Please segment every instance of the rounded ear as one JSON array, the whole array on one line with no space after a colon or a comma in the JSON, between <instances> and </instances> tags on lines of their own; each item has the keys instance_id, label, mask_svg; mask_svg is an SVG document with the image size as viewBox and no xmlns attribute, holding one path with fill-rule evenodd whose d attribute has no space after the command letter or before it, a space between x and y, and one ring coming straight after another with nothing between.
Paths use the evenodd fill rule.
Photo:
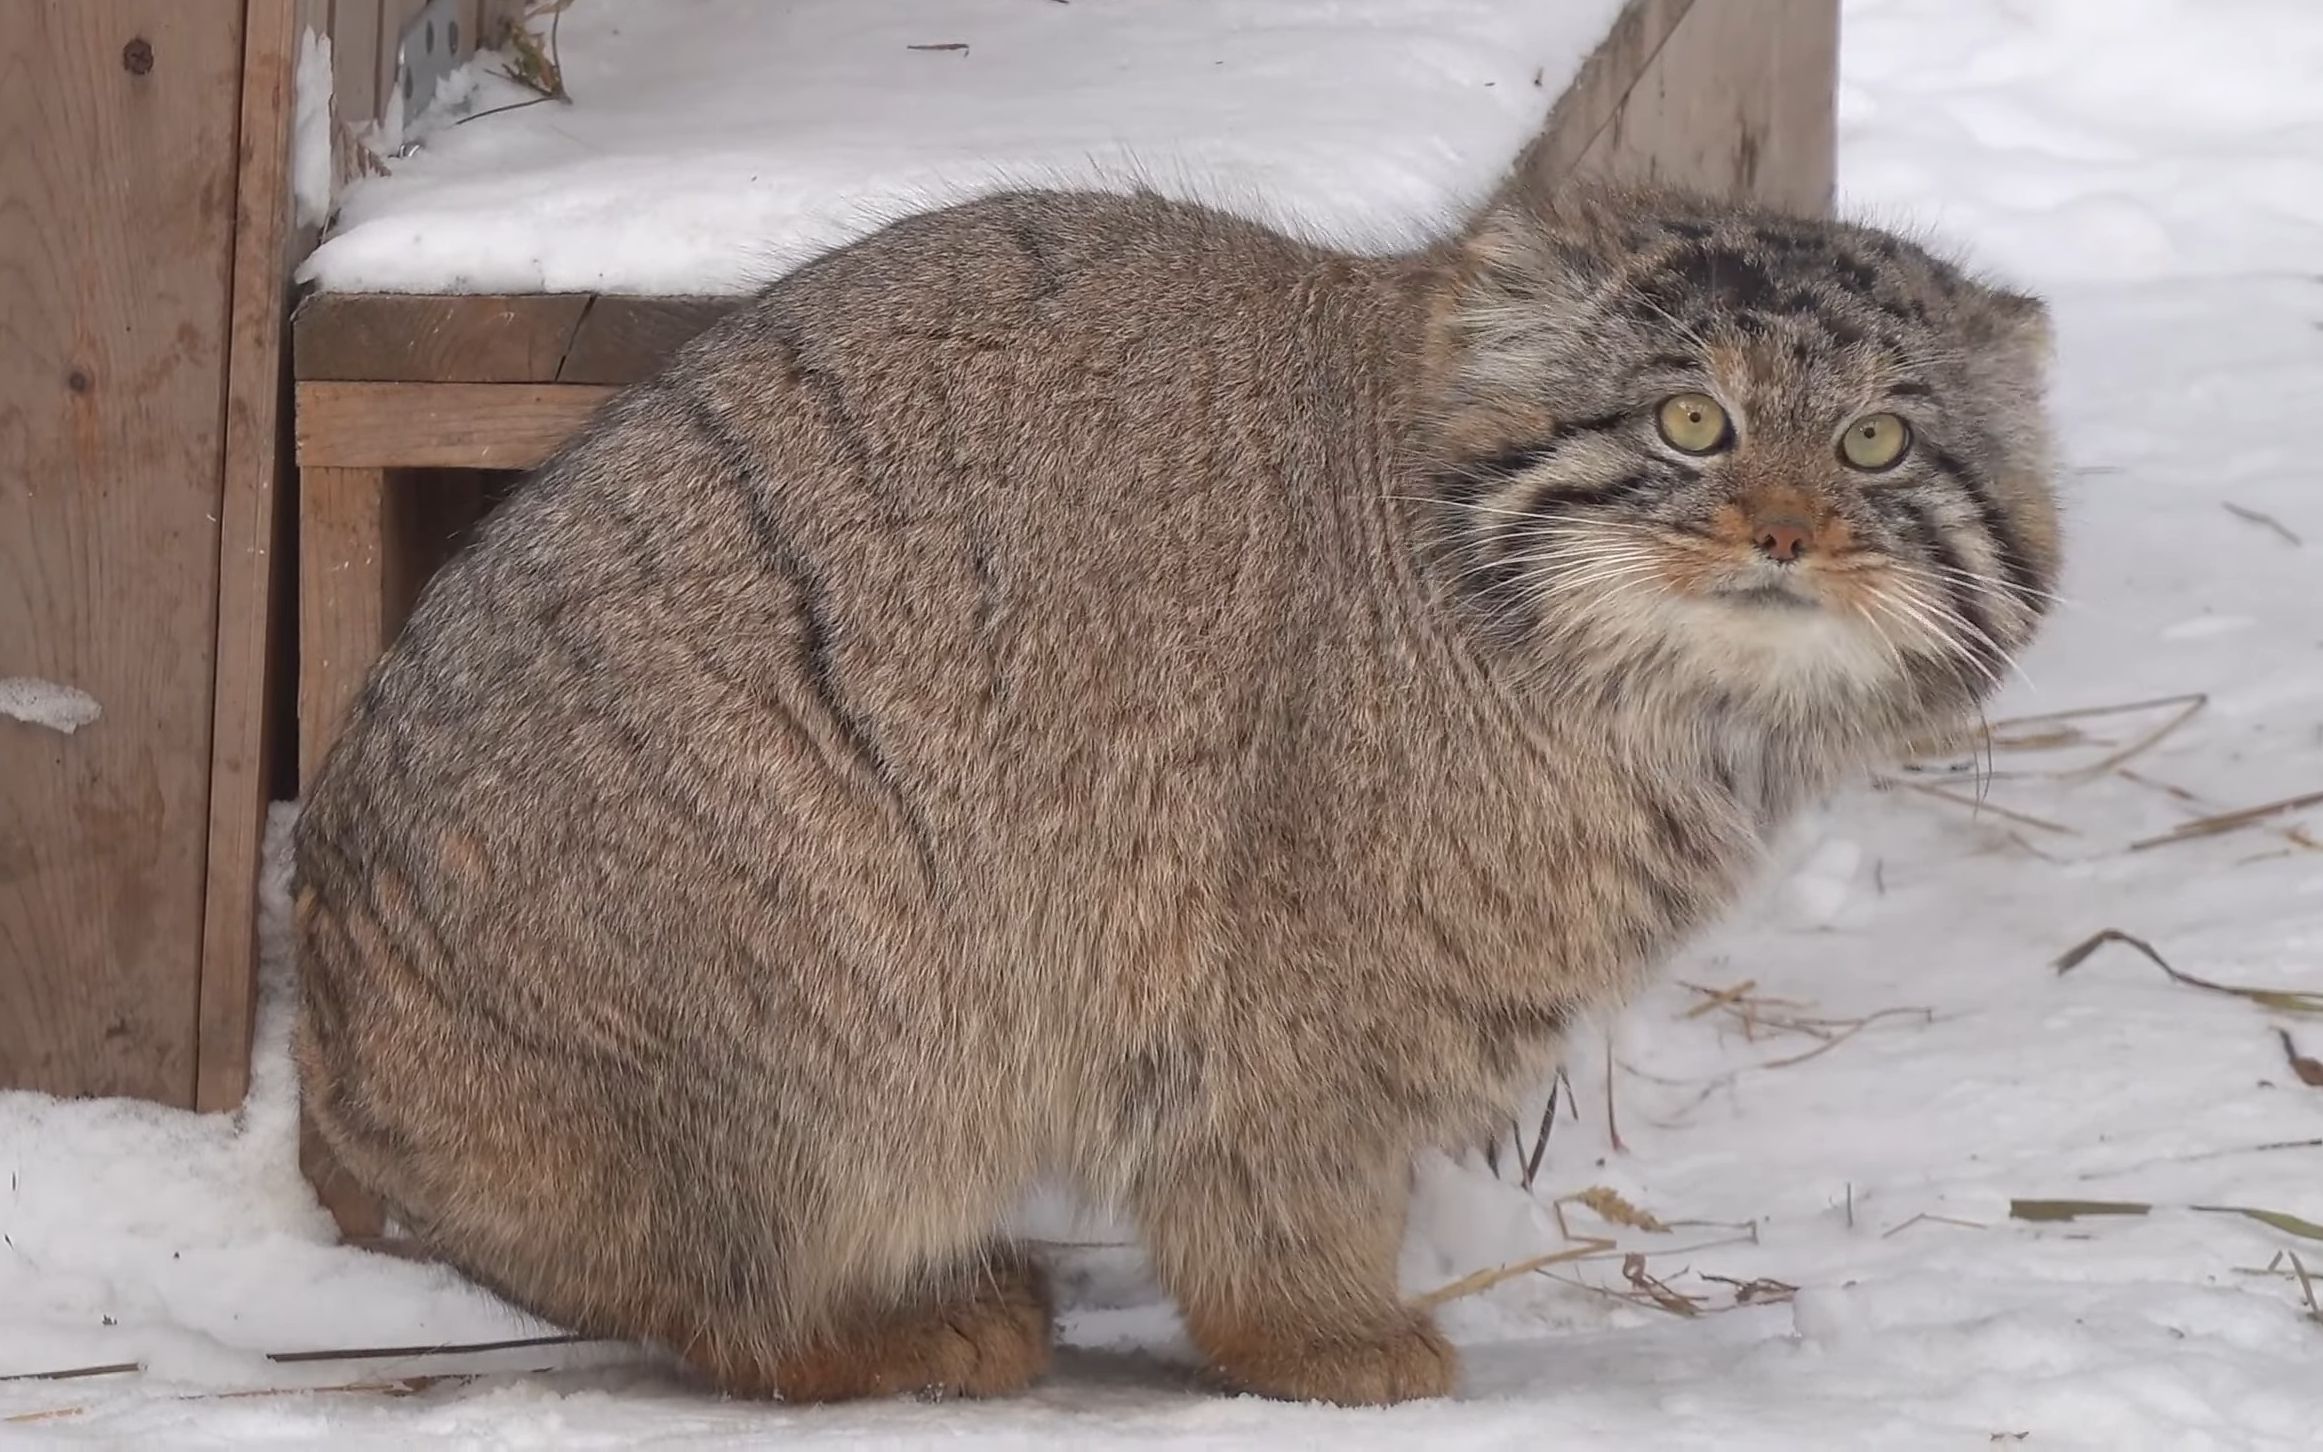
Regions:
<instances>
[{"instance_id":1,"label":"rounded ear","mask_svg":"<svg viewBox=\"0 0 2323 1452\"><path fill-rule=\"evenodd\" d=\"M1615 272L1613 260L1634 251L1633 239L1625 237L1619 200L1601 184L1574 179L1551 193L1532 187L1507 190L1469 220L1454 242L1456 293L1465 308L1483 310L1512 302L1579 301L1597 292Z\"/></svg>"},{"instance_id":2,"label":"rounded ear","mask_svg":"<svg viewBox=\"0 0 2323 1452\"><path fill-rule=\"evenodd\" d=\"M1457 283L1464 301L1505 301L1532 295L1554 276L1556 260L1549 233L1534 209L1519 202L1505 202L1482 211L1462 232L1455 245Z\"/></svg>"},{"instance_id":3,"label":"rounded ear","mask_svg":"<svg viewBox=\"0 0 2323 1452\"><path fill-rule=\"evenodd\" d=\"M1974 293L1974 302L1965 317L1968 334L1977 347L1997 353L2008 365L2036 378L2043 374L2054 347L2053 330L2047 305L2037 297L2004 289L1979 286Z\"/></svg>"}]
</instances>

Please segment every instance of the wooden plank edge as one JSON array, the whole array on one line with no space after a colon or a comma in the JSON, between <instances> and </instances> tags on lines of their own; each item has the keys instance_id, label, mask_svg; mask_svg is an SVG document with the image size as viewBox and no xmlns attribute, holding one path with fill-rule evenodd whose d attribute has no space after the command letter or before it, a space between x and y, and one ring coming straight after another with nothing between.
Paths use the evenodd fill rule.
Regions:
<instances>
[{"instance_id":1,"label":"wooden plank edge","mask_svg":"<svg viewBox=\"0 0 2323 1452\"><path fill-rule=\"evenodd\" d=\"M300 465L348 468L466 468L508 470L532 468L545 461L621 388L611 385L406 383L311 381L297 385L297 457Z\"/></svg>"},{"instance_id":2,"label":"wooden plank edge","mask_svg":"<svg viewBox=\"0 0 2323 1452\"><path fill-rule=\"evenodd\" d=\"M292 364L298 380L509 383L555 381L583 322L599 299L588 293L495 294L397 294L315 292L300 301L292 317ZM415 358L424 339L455 322L459 314L498 311L503 341L511 333L523 336L517 352L535 366L512 368L482 361L497 350L486 346L448 367L440 361L425 369Z\"/></svg>"},{"instance_id":3,"label":"wooden plank edge","mask_svg":"<svg viewBox=\"0 0 2323 1452\"><path fill-rule=\"evenodd\" d=\"M557 381L590 384L623 384L639 381L660 371L680 349L751 300L749 293L728 296L687 294L659 296L599 295L578 323L556 372Z\"/></svg>"},{"instance_id":4,"label":"wooden plank edge","mask_svg":"<svg viewBox=\"0 0 2323 1452\"><path fill-rule=\"evenodd\" d=\"M1693 6L1652 57L1606 125L1575 164L1575 172L1658 182L1807 215L1828 215L1836 160L1835 114L1838 0L1730 0Z\"/></svg>"},{"instance_id":5,"label":"wooden plank edge","mask_svg":"<svg viewBox=\"0 0 2323 1452\"><path fill-rule=\"evenodd\" d=\"M1551 108L1539 134L1527 145L1513 169L1513 177L1553 180L1568 174L1612 123L1638 83L1695 4L1695 0L1630 0Z\"/></svg>"},{"instance_id":6,"label":"wooden plank edge","mask_svg":"<svg viewBox=\"0 0 2323 1452\"><path fill-rule=\"evenodd\" d=\"M297 34L295 0L248 0L245 16L233 253L230 287L207 825L192 1100L197 1110L218 1111L239 1106L248 1086L257 986L257 896L268 794L269 725L274 684L270 646L277 562L272 558L280 505L283 316L290 230L290 147Z\"/></svg>"}]
</instances>

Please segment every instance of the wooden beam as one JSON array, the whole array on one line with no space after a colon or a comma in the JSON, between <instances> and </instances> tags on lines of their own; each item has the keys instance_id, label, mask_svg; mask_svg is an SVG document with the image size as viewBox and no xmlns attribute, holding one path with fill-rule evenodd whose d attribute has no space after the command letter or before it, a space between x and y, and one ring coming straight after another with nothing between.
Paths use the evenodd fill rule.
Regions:
<instances>
[{"instance_id":1,"label":"wooden beam","mask_svg":"<svg viewBox=\"0 0 2323 1452\"><path fill-rule=\"evenodd\" d=\"M1516 168L1519 173L1551 181L1569 174L1613 120L1671 34L1694 7L1696 0L1628 0L1608 31L1553 106L1540 134L1528 145Z\"/></svg>"},{"instance_id":2,"label":"wooden beam","mask_svg":"<svg viewBox=\"0 0 2323 1452\"><path fill-rule=\"evenodd\" d=\"M1829 213L1836 169L1835 102L1839 0L1721 0L1693 4L1681 15L1606 125L1575 160L1574 171L1673 185L1807 215Z\"/></svg>"},{"instance_id":3,"label":"wooden beam","mask_svg":"<svg viewBox=\"0 0 2323 1452\"><path fill-rule=\"evenodd\" d=\"M655 374L676 350L746 300L738 297L644 297L571 294L464 295L321 293L301 302L294 321L295 372L301 381L319 381L626 384Z\"/></svg>"},{"instance_id":4,"label":"wooden beam","mask_svg":"<svg viewBox=\"0 0 2323 1452\"><path fill-rule=\"evenodd\" d=\"M556 377L561 382L585 384L623 384L639 381L658 372L677 350L745 302L746 298L685 296L657 297L603 296L596 299L581 321Z\"/></svg>"},{"instance_id":5,"label":"wooden beam","mask_svg":"<svg viewBox=\"0 0 2323 1452\"><path fill-rule=\"evenodd\" d=\"M257 970L257 888L269 791L277 588L286 562L278 558L286 457L281 445L285 316L293 245L289 168L297 0L250 0L246 8L234 242L228 336L223 486L220 505L217 630L194 1104L199 1111L225 1111L240 1104L248 1084Z\"/></svg>"},{"instance_id":6,"label":"wooden beam","mask_svg":"<svg viewBox=\"0 0 2323 1452\"><path fill-rule=\"evenodd\" d=\"M555 381L578 326L593 300L586 294L494 295L418 295L321 293L302 300L293 319L295 371L300 380L400 381L502 383Z\"/></svg>"},{"instance_id":7,"label":"wooden beam","mask_svg":"<svg viewBox=\"0 0 2323 1452\"><path fill-rule=\"evenodd\" d=\"M319 466L345 469L424 468L527 469L542 463L618 389L595 385L415 383L308 381L297 386L297 457L302 468Z\"/></svg>"}]
</instances>

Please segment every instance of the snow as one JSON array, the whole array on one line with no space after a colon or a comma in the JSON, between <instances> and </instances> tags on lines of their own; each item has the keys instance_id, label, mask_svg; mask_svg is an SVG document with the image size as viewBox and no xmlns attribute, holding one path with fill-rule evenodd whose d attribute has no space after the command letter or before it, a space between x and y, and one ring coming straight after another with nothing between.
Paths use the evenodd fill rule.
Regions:
<instances>
[{"instance_id":1,"label":"snow","mask_svg":"<svg viewBox=\"0 0 2323 1452\"><path fill-rule=\"evenodd\" d=\"M332 65L332 42L329 36L309 30L302 33L294 78L294 115L292 132L291 179L298 227L321 226L330 216L333 160L332 113L335 80Z\"/></svg>"},{"instance_id":2,"label":"snow","mask_svg":"<svg viewBox=\"0 0 2323 1452\"><path fill-rule=\"evenodd\" d=\"M532 96L497 75L458 85L411 131L425 146L345 196L338 231L310 258L301 276L336 291L584 291L711 294L748 291L806 257L902 215L1006 185L1149 186L1226 205L1351 245L1385 249L1413 242L1491 184L1610 26L1620 0L1264 0L1172 0L1168 5L1097 0L788 0L778 8L753 0L584 0L564 15L558 44L572 106L549 103L484 115Z\"/></svg>"},{"instance_id":3,"label":"snow","mask_svg":"<svg viewBox=\"0 0 2323 1452\"><path fill-rule=\"evenodd\" d=\"M51 729L67 735L97 720L102 714L100 705L92 696L77 688L42 679L29 677L0 677L0 716Z\"/></svg>"},{"instance_id":4,"label":"snow","mask_svg":"<svg viewBox=\"0 0 2323 1452\"><path fill-rule=\"evenodd\" d=\"M2221 984L2323 990L2323 811L2130 851L2202 814L2323 790L2323 519L2308 401L2323 395L2322 12L2301 0L1848 0L1843 46L1842 192L1847 211L1920 227L2054 300L2072 537L2065 607L1992 717L2007 740L2056 730L2021 715L2203 693L2206 705L2119 772L2085 770L2170 722L2175 704L2075 722L2087 737L1992 753L1993 779L1938 782L1982 811L1905 787L1849 792L1796 831L1764 892L1627 1011L1577 1042L1560 1120L1528 1193L1515 1163L1425 1161L1404 1271L1415 1291L1522 1257L1572 1249L1553 1202L1599 1186L1673 1225L1659 1234L1562 1205L1571 1236L1609 1238L1700 1314L1642 1304L1616 1256L1558 1263L1443 1308L1468 1364L1460 1399L1372 1413L1283 1406L1196 1391L1185 1346L1131 1251L1064 1251L1067 1352L1033 1396L999 1403L794 1409L714 1402L625 1347L554 1348L318 1365L266 1363L264 1350L444 1343L540 1332L441 1270L337 1248L294 1171L275 869L259 1079L239 1118L0 1094L0 1372L145 1360L146 1375L0 1384L0 1416L71 1412L0 1429L52 1445L613 1447L781 1445L1400 1448L1968 1448L2229 1449L2313 1446L2323 1437L2323 1325L2305 1309L2287 1254L2323 1273L2323 1244L2205 1205L2254 1207L2323 1221L2323 1091L2297 1079L2281 1041L2323 1059L2323 1021L2172 981L2129 946L2107 944L2063 975L2050 962L2102 928L2137 934L2182 970ZM2127 1200L2152 1213L2036 1224L2009 1214L2018 1199ZM403 1396L219 1394L477 1371ZM1116 1228L1040 1203L1026 1221L1057 1240L1108 1241ZM1408 174L1388 156L1380 194L1405 197ZM1742 1031L1744 1013L1818 1029ZM1366 74L1331 86L1377 96Z\"/></svg>"}]
</instances>

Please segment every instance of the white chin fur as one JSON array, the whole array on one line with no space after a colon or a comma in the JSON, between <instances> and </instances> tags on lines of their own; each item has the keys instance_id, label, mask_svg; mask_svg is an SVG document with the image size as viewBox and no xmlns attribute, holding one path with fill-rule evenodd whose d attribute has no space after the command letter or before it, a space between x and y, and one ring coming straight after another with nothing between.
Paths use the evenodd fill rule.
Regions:
<instances>
[{"instance_id":1,"label":"white chin fur","mask_svg":"<svg viewBox=\"0 0 2323 1452\"><path fill-rule=\"evenodd\" d=\"M1753 604L1748 601L1666 595L1657 600L1629 602L1649 616L1656 635L1679 651L1700 678L1741 699L1820 701L1879 692L1901 679L1902 662L1868 625L1845 610L1826 605Z\"/></svg>"}]
</instances>

